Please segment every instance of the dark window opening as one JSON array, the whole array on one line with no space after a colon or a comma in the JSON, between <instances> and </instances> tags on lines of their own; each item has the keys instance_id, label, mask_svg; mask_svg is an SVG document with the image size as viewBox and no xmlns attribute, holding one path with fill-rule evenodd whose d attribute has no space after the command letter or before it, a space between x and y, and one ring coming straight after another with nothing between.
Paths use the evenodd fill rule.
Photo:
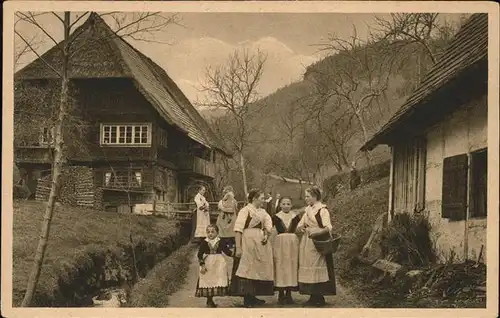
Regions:
<instances>
[{"instance_id":1,"label":"dark window opening","mask_svg":"<svg viewBox=\"0 0 500 318\"><path fill-rule=\"evenodd\" d=\"M465 219L467 208L467 196L468 174L468 158L467 154L464 154L446 158L445 157L443 164L442 204L442 217L457 221Z\"/></svg>"},{"instance_id":2,"label":"dark window opening","mask_svg":"<svg viewBox=\"0 0 500 318\"><path fill-rule=\"evenodd\" d=\"M487 217L487 149L483 149L478 151L471 153L471 174L470 197L470 216L479 218L480 217Z\"/></svg>"}]
</instances>

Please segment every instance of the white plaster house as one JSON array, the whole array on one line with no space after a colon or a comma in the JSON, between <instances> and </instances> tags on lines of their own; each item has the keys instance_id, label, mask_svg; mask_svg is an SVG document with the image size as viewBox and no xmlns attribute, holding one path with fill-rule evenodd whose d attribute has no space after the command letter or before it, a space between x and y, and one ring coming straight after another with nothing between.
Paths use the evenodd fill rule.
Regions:
<instances>
[{"instance_id":1,"label":"white plaster house","mask_svg":"<svg viewBox=\"0 0 500 318\"><path fill-rule=\"evenodd\" d=\"M482 254L482 261L486 261L487 169L487 127L488 31L488 14L473 14L460 29L442 57L423 79L419 86L395 114L360 150L368 151L381 144L389 145L392 154L389 201L389 220L397 213L405 212L416 213L427 213L433 227L431 233L439 258L444 262L454 250L456 256L455 260L476 259Z\"/></svg>"}]
</instances>

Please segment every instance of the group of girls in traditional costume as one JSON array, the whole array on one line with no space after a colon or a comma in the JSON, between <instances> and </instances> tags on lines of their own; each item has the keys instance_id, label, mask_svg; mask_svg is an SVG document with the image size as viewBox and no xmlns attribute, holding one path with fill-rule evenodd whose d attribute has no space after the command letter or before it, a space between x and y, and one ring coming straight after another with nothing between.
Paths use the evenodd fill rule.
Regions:
<instances>
[{"instance_id":1,"label":"group of girls in traditional costume","mask_svg":"<svg viewBox=\"0 0 500 318\"><path fill-rule=\"evenodd\" d=\"M292 200L288 197L281 198L278 211L272 218L262 207L265 201L263 192L259 190L251 190L248 196L248 204L235 215L237 205L232 188L227 187L223 199L219 203L220 212L216 225L207 225L206 230L206 238L200 245L198 255L200 267L199 277L196 293L196 297L207 297L207 307L217 307L213 300L213 296L241 296L245 307L252 307L264 304L266 302L256 297L273 295L278 290L278 304L283 305L293 303L291 292L295 291L311 296L305 305L321 307L325 305L324 295L336 295L335 278L332 255L324 256L315 249L313 238L321 239L330 234L332 227L328 210L321 202L321 192L316 186L306 190L305 197L307 205L304 213L300 214L292 210ZM228 276L226 260L222 254L234 257L231 280ZM234 242L231 238L227 224L233 224ZM225 226L225 238L221 237L221 225ZM235 245L234 251L230 248Z\"/></svg>"}]
</instances>

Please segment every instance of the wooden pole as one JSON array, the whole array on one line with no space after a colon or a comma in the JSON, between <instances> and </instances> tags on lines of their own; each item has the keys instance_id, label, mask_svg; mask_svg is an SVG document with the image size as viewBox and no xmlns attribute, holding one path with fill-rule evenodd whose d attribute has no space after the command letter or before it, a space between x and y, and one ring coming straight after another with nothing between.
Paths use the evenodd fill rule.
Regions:
<instances>
[{"instance_id":1,"label":"wooden pole","mask_svg":"<svg viewBox=\"0 0 500 318\"><path fill-rule=\"evenodd\" d=\"M388 223L390 223L393 215L393 202L394 182L394 169L395 159L394 148L392 145L390 148L391 153L390 164L389 188L389 192L388 213L387 219Z\"/></svg>"},{"instance_id":2,"label":"wooden pole","mask_svg":"<svg viewBox=\"0 0 500 318\"><path fill-rule=\"evenodd\" d=\"M471 186L470 188L471 180L471 164L472 160L471 155L472 154L468 153L467 172L467 180L466 184L467 186L466 207L465 215L464 230L464 261L468 260L468 253L469 249L468 245L469 223L470 206L471 198Z\"/></svg>"}]
</instances>

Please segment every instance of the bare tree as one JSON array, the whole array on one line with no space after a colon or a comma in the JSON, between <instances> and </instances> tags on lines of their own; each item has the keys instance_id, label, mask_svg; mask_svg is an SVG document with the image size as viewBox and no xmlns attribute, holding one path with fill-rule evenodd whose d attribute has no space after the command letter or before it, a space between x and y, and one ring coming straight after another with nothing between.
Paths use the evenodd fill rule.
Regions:
<instances>
[{"instance_id":1,"label":"bare tree","mask_svg":"<svg viewBox=\"0 0 500 318\"><path fill-rule=\"evenodd\" d=\"M416 64L414 75L410 80L411 88L414 89L420 82L430 67L438 61L444 52L448 44L458 29L462 21L452 21L443 17L443 15L438 13L394 13L388 18L377 17L372 36L375 41L388 41L387 50L395 50L400 51L406 48L410 48L413 56L408 56L407 59L414 59Z\"/></svg>"},{"instance_id":2,"label":"bare tree","mask_svg":"<svg viewBox=\"0 0 500 318\"><path fill-rule=\"evenodd\" d=\"M319 107L313 114L315 119L310 121L316 124L312 126L315 133L316 131L316 147L320 149L319 153L333 163L338 172L342 172L344 168L348 166L348 159L351 155L349 151L349 145L355 133L351 127L352 127L350 120L347 116L339 115L337 111L332 111L327 107ZM334 110L338 109L339 105L333 107ZM340 103L340 99L336 99L336 103Z\"/></svg>"},{"instance_id":3,"label":"bare tree","mask_svg":"<svg viewBox=\"0 0 500 318\"><path fill-rule=\"evenodd\" d=\"M35 47L34 42L15 28L15 34L33 54L37 56L58 78L60 85L58 106L55 111L54 140L52 154L52 184L44 216L41 233L35 256L33 267L29 277L25 296L22 303L23 308L30 305L37 286L46 250L50 232L50 227L56 201L59 194L62 169L66 161L64 149L66 138L64 127L71 120L70 107L71 94L70 87L70 62L74 55L88 45L87 41L77 41L85 29L75 29L80 21L92 13L88 12L76 15L72 20L70 12L59 13L51 12L34 13L30 12L15 12L19 23L27 23L34 29L42 33L48 41L52 42L60 54L60 60L54 65L47 61ZM178 20L174 18L164 17L160 12L146 14L142 13L139 17L133 18L127 23L123 22L121 26L111 36L118 36L138 37L141 33L151 34ZM54 35L50 33L46 27L40 23L39 17L43 15L51 15L56 23L60 23L63 33L63 41L59 43ZM104 13L102 16L109 15L117 17L118 13ZM105 34L103 38L111 35Z\"/></svg>"},{"instance_id":4,"label":"bare tree","mask_svg":"<svg viewBox=\"0 0 500 318\"><path fill-rule=\"evenodd\" d=\"M397 60L398 55L394 52L390 54L386 49L388 41L381 41L363 40L358 37L354 27L354 33L347 41L335 35L330 35L328 42L322 45L322 50L332 53L327 59L327 66L325 70L312 67L310 79L315 87L315 102L311 104L312 110L320 119L333 115L333 122L336 126L341 120L344 124L343 129L348 129L353 132L349 138L354 137L360 131L363 142L367 141L374 126L380 117L389 110L386 95ZM347 136L343 136L339 139L335 138L336 145L332 145L334 149L340 149L345 144ZM345 164L343 154L338 156L339 164ZM326 129L321 130L327 132L324 136L332 136Z\"/></svg>"},{"instance_id":5,"label":"bare tree","mask_svg":"<svg viewBox=\"0 0 500 318\"><path fill-rule=\"evenodd\" d=\"M392 13L390 19L385 19L380 17L376 17L376 24L374 29L378 34L375 39L379 40L386 39L390 40L392 46L409 45L416 43L423 49L425 54L429 57L434 65L443 51L443 47L435 46L435 39L450 40L457 28L457 25L448 21L440 22L439 19L440 13Z\"/></svg>"},{"instance_id":6,"label":"bare tree","mask_svg":"<svg viewBox=\"0 0 500 318\"><path fill-rule=\"evenodd\" d=\"M249 119L258 114L264 105L260 103L256 103L258 97L257 88L262 76L266 59L266 55L259 51L255 54L251 54L246 51L235 51L228 59L226 63L215 68L208 68L206 71L206 79L201 90L207 93L209 101L203 104L225 111L224 119L218 119L219 123L223 120L230 120L232 124L224 126L229 129L223 132L222 139L232 146L239 158L239 165L242 176L245 195L248 193L248 184L246 168L246 162L244 153L249 145L256 141L256 136L258 136L258 128L250 123Z\"/></svg>"}]
</instances>

